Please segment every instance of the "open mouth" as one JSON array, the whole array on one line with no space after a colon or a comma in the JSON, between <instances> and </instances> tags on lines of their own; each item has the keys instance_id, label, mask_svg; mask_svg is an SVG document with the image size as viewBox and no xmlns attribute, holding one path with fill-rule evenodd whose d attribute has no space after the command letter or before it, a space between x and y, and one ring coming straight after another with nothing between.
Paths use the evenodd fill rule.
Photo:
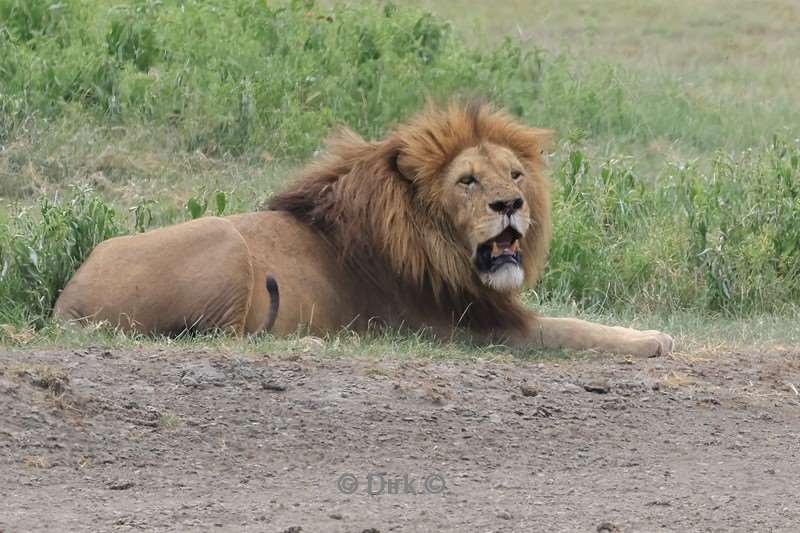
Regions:
<instances>
[{"instance_id":1,"label":"open mouth","mask_svg":"<svg viewBox=\"0 0 800 533\"><path fill-rule=\"evenodd\" d=\"M486 241L478 246L475 260L477 269L481 272L493 272L507 264L520 265L520 259L519 240L522 235L513 228L509 226L498 235Z\"/></svg>"}]
</instances>

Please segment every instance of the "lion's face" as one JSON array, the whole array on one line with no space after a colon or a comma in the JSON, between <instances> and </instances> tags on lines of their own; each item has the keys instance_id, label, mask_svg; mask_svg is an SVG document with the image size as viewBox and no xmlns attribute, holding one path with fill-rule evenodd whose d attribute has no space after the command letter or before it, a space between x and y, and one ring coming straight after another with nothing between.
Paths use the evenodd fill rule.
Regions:
<instances>
[{"instance_id":1,"label":"lion's face","mask_svg":"<svg viewBox=\"0 0 800 533\"><path fill-rule=\"evenodd\" d=\"M478 146L465 149L453 159L444 175L442 197L452 218L452 224L471 257L472 265L485 285L501 291L515 290L521 287L525 278L521 256L526 252L520 245L531 224L526 182L529 178L526 168L510 149L495 144L484 143Z\"/></svg>"},{"instance_id":2,"label":"lion's face","mask_svg":"<svg viewBox=\"0 0 800 533\"><path fill-rule=\"evenodd\" d=\"M460 104L454 101L444 109L431 106L397 128L383 141L369 142L346 130L330 140L326 156L309 166L296 185L270 200L270 208L288 212L329 235L347 265L377 284L416 288L459 301L499 301L493 291L511 292L536 282L544 267L550 236L549 182L545 176L544 151L551 132L523 125L507 114L480 103Z\"/></svg>"}]
</instances>

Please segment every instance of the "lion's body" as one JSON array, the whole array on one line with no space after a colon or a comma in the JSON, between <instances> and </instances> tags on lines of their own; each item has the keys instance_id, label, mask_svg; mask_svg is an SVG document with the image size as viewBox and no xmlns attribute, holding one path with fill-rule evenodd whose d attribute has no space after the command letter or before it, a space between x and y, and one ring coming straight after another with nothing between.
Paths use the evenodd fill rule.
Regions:
<instances>
[{"instance_id":1,"label":"lion's body","mask_svg":"<svg viewBox=\"0 0 800 533\"><path fill-rule=\"evenodd\" d=\"M343 266L333 246L312 229L284 212L265 211L221 218L209 217L136 235L110 239L97 247L62 292L54 310L58 316L72 320L104 321L112 325L145 333L175 333L188 329L198 330L227 329L234 333L258 334L267 321L270 304L268 291L264 290L268 273L279 282L281 303L270 332L277 335L286 335L299 331L320 336L348 328L364 330L370 321L416 329L425 327L446 328L441 319L431 322L430 305L405 304L401 294L394 301L389 294L367 290L364 282Z\"/></svg>"},{"instance_id":2,"label":"lion's body","mask_svg":"<svg viewBox=\"0 0 800 533\"><path fill-rule=\"evenodd\" d=\"M370 324L431 330L435 335L449 335L453 328L468 329L477 340L499 339L515 343L648 354L669 352L673 341L661 333L607 327L576 320L540 318L519 302L518 289L536 281L544 266L550 233L549 185L543 174L541 152L548 132L525 127L506 115L483 106L451 106L444 110L429 109L380 142L367 142L347 131L332 140L327 154L307 168L294 184L270 200L267 211L220 218L210 217L134 236L112 239L99 245L65 288L55 307L57 317L107 322L125 328L151 333L172 333L186 329L224 329L239 333L258 333L267 323L278 336L300 331L316 334L335 333L346 327L364 331Z\"/></svg>"},{"instance_id":3,"label":"lion's body","mask_svg":"<svg viewBox=\"0 0 800 533\"><path fill-rule=\"evenodd\" d=\"M266 321L270 305L268 292L264 289L268 273L278 280L282 301L272 328L275 334L289 334L305 324L316 334L335 330L358 316L356 305L343 296L351 291L352 284L338 263L331 247L312 231L286 214L273 212L259 212L222 218L209 217L136 235L111 239L98 246L64 289L54 309L57 315L65 318L107 322L113 325L146 333L175 333L187 329L202 330L221 329L239 333L257 333ZM305 257L307 261L297 262L296 257Z\"/></svg>"}]
</instances>

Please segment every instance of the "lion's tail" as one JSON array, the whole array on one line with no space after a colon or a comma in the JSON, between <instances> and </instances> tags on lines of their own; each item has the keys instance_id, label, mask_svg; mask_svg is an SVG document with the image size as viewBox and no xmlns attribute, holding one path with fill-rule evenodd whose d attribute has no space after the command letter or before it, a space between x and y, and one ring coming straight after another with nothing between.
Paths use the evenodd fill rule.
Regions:
<instances>
[{"instance_id":1,"label":"lion's tail","mask_svg":"<svg viewBox=\"0 0 800 533\"><path fill-rule=\"evenodd\" d=\"M271 331L277 317L280 303L280 298L278 284L275 278L270 273L266 277L266 289L270 299L270 304L268 313L264 323L260 331L263 332L267 332Z\"/></svg>"}]
</instances>

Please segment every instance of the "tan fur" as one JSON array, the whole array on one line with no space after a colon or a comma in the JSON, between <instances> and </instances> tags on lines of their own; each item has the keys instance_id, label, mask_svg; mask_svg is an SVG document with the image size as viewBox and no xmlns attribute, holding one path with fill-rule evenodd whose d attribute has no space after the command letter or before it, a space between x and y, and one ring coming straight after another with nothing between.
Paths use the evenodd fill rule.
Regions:
<instances>
[{"instance_id":1,"label":"tan fur","mask_svg":"<svg viewBox=\"0 0 800 533\"><path fill-rule=\"evenodd\" d=\"M249 258L247 266L237 266L222 242L205 240L202 220L122 239L112 239L103 251L95 251L64 291L56 307L56 315L69 318L90 316L144 331L159 330L154 325L186 322L186 316L203 316L202 328L221 327L252 333L274 318L273 332L284 335L299 330L320 334L333 333L346 327L364 330L373 324L431 330L435 335L449 335L455 326L468 330L479 340L499 339L517 344L603 350L650 355L669 352L673 342L665 334L596 325L572 319L550 319L538 317L519 302L517 282L533 286L544 268L550 235L549 184L543 173L542 153L549 140L549 131L530 128L485 104L452 104L445 108L431 106L378 142L369 142L344 129L329 141L325 154L303 171L295 182L270 200L266 211L217 219L216 225L229 224L243 242L236 247ZM164 307L158 299L165 286L199 274L156 254L137 264L128 250L135 245L158 250L170 238L190 264L206 261L204 276L218 285L194 284L206 300L228 282L247 294L235 303L241 326L222 323L188 293L180 303ZM487 243L509 245L500 233L510 226L518 236L506 252L520 251L518 266L478 266ZM268 317L269 297L264 289L267 273L273 275L281 293L277 316ZM114 278L99 276L111 263L118 272ZM119 318L135 310L135 321ZM513 205L515 210L499 211L497 206ZM143 308L141 293L151 309Z\"/></svg>"}]
</instances>

